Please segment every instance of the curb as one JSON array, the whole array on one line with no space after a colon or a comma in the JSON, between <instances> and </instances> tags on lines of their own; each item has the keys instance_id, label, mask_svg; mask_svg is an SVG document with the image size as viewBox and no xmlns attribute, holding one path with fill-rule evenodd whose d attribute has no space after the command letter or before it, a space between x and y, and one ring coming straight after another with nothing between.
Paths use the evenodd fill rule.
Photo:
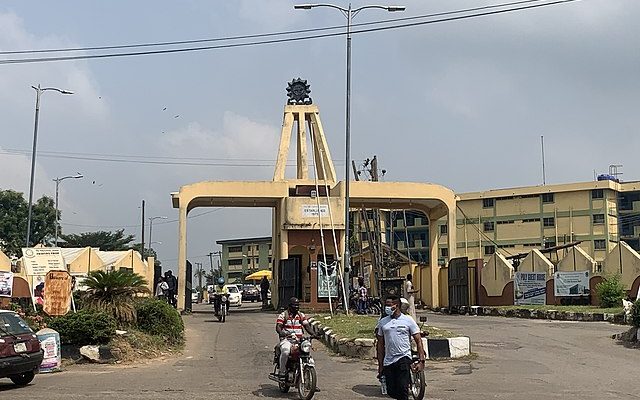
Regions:
<instances>
[{"instance_id":1,"label":"curb","mask_svg":"<svg viewBox=\"0 0 640 400\"><path fill-rule=\"evenodd\" d=\"M461 307L444 308L424 308L437 313L455 315L498 316L510 318L537 319L564 321L595 322L601 322L605 321L614 324L626 325L624 313L617 314L605 313L576 312L555 310L519 309L506 309L494 307L482 306L459 306Z\"/></svg>"},{"instance_id":2,"label":"curb","mask_svg":"<svg viewBox=\"0 0 640 400\"><path fill-rule=\"evenodd\" d=\"M314 318L310 318L311 327L315 334L321 337L321 341L329 348L335 352L344 356L363 359L372 359L376 358L376 354L375 339L361 338L342 338L337 335L328 327L323 326L319 321ZM427 359L452 359L464 357L470 355L470 341L469 337L456 337L452 338L422 338L423 346L425 350Z\"/></svg>"}]
</instances>

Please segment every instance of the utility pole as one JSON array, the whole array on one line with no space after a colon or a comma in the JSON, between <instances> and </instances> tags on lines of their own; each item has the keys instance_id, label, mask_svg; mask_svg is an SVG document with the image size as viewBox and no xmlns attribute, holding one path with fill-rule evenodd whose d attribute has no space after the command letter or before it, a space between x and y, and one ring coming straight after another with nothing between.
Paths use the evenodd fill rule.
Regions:
<instances>
[{"instance_id":1,"label":"utility pole","mask_svg":"<svg viewBox=\"0 0 640 400\"><path fill-rule=\"evenodd\" d=\"M141 216L141 244L140 253L143 260L144 258L145 238L144 233L145 235L145 200L142 200L141 211L142 209Z\"/></svg>"}]
</instances>

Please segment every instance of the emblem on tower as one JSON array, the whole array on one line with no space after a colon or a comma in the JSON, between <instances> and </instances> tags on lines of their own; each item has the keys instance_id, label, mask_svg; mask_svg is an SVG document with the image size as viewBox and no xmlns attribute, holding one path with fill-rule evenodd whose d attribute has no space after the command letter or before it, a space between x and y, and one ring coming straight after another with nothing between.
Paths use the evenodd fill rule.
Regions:
<instances>
[{"instance_id":1,"label":"emblem on tower","mask_svg":"<svg viewBox=\"0 0 640 400\"><path fill-rule=\"evenodd\" d=\"M292 105L308 105L312 104L312 100L309 96L310 92L311 94L310 86L307 82L307 80L302 80L301 78L297 78L288 83L287 90L286 88L288 99L287 104Z\"/></svg>"}]
</instances>

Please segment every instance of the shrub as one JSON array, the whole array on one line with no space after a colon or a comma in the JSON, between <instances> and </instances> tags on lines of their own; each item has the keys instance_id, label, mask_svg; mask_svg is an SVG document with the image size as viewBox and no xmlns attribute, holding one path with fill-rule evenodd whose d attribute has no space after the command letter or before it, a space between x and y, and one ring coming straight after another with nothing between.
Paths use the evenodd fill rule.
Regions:
<instances>
[{"instance_id":1,"label":"shrub","mask_svg":"<svg viewBox=\"0 0 640 400\"><path fill-rule=\"evenodd\" d=\"M600 306L604 308L620 307L622 303L622 299L626 296L626 292L618 274L607 278L595 287L596 294L600 302Z\"/></svg>"},{"instance_id":2,"label":"shrub","mask_svg":"<svg viewBox=\"0 0 640 400\"><path fill-rule=\"evenodd\" d=\"M48 325L51 328L59 332L63 344L72 344L81 346L92 344L106 344L115 336L116 322L114 318L106 312L90 310L81 310L76 313L70 313L64 316L52 318Z\"/></svg>"},{"instance_id":3,"label":"shrub","mask_svg":"<svg viewBox=\"0 0 640 400\"><path fill-rule=\"evenodd\" d=\"M122 327L128 326L136 321L135 297L140 294L148 293L147 283L140 275L124 270L116 270L111 272L99 271L94 271L90 273L88 278L84 280L84 284L89 288L83 293L83 306L87 308L106 312L113 316Z\"/></svg>"},{"instance_id":4,"label":"shrub","mask_svg":"<svg viewBox=\"0 0 640 400\"><path fill-rule=\"evenodd\" d=\"M164 301L156 299L151 298L136 302L137 322L137 328L141 331L151 335L156 335L161 337L167 342L171 344L179 344L183 342L184 324L180 315L173 307Z\"/></svg>"},{"instance_id":5,"label":"shrub","mask_svg":"<svg viewBox=\"0 0 640 400\"><path fill-rule=\"evenodd\" d=\"M640 328L640 299L636 300L633 306L631 318L631 321L634 326Z\"/></svg>"}]
</instances>

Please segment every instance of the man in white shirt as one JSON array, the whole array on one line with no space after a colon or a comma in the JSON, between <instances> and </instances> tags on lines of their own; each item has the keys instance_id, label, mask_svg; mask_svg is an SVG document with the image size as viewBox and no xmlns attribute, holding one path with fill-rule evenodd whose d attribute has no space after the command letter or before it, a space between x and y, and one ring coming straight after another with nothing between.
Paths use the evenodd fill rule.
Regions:
<instances>
[{"instance_id":1,"label":"man in white shirt","mask_svg":"<svg viewBox=\"0 0 640 400\"><path fill-rule=\"evenodd\" d=\"M385 303L385 317L380 320L376 328L377 344L378 376L385 376L388 395L397 400L408 400L409 386L411 382L410 369L416 367L419 371L424 368L425 354L419 328L414 320L401 312L399 298L395 296L388 296ZM419 357L419 363L412 368L411 337L415 340Z\"/></svg>"},{"instance_id":2,"label":"man in white shirt","mask_svg":"<svg viewBox=\"0 0 640 400\"><path fill-rule=\"evenodd\" d=\"M417 321L415 306L415 299L414 294L418 292L415 290L412 281L412 275L409 273L406 277L405 286L405 296L409 303L409 307L407 313L412 317L414 321Z\"/></svg>"}]
</instances>

